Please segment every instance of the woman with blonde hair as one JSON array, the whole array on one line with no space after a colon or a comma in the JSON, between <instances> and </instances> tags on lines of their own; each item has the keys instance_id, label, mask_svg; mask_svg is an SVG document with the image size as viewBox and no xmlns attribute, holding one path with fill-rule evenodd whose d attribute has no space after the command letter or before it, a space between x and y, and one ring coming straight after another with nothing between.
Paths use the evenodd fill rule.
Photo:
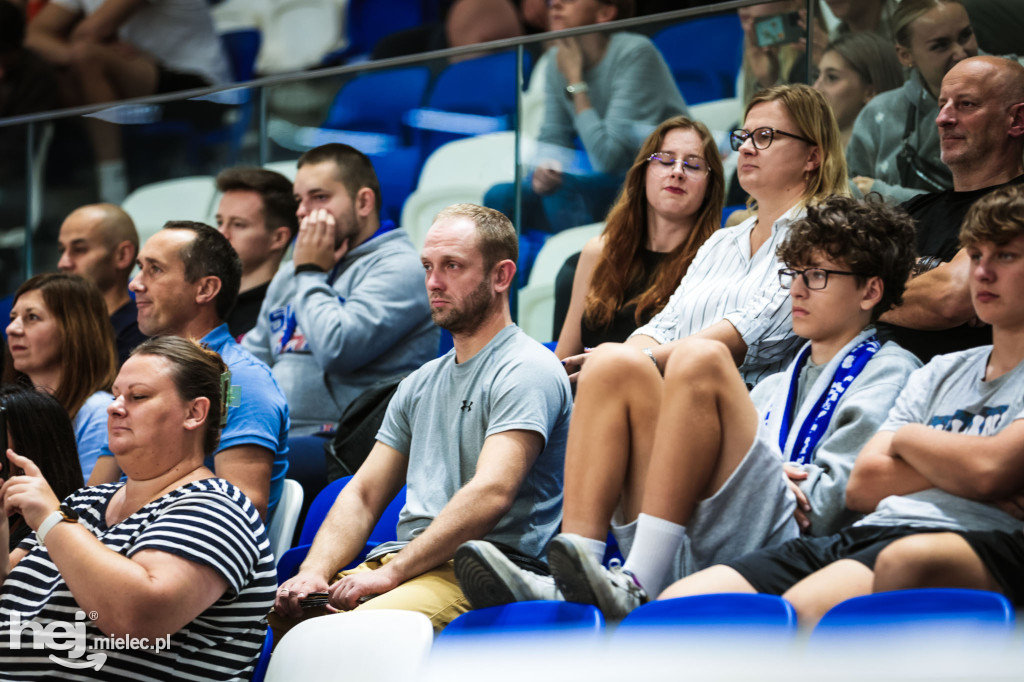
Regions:
<instances>
[{"instance_id":1,"label":"woman with blonde hair","mask_svg":"<svg viewBox=\"0 0 1024 682\"><path fill-rule=\"evenodd\" d=\"M686 551L683 523L641 514L645 493L656 458L679 457L680 447L655 450L655 433L674 431L682 421L668 398L688 381L671 354L678 348L685 357L688 340L704 340L735 362L747 386L781 370L790 362L802 340L793 333L790 295L777 274L785 265L776 254L791 225L805 216L807 207L834 195L850 195L836 120L824 95L807 85L777 85L754 96L747 108L744 128L732 132L731 145L740 154L738 177L757 212L738 226L718 230L703 244L666 307L622 344L606 343L589 353L563 360L570 372L581 366L566 452L562 533L553 540L549 550L570 534L600 566L610 526L628 558L624 570L636 569L630 562L646 562L651 544L671 556ZM522 572L484 543L471 543L456 556L456 570L475 609L511 600L564 598L552 579ZM770 542L772 530L759 520L725 548L726 555ZM700 495L722 484L707 470L687 482ZM705 558L699 547L693 549L695 562ZM758 509L759 500L750 500L750 509Z\"/></svg>"},{"instance_id":2,"label":"woman with blonde hair","mask_svg":"<svg viewBox=\"0 0 1024 682\"><path fill-rule=\"evenodd\" d=\"M576 269L569 309L557 343L556 354L563 359L605 342L620 342L662 309L690 265L699 247L718 229L724 194L724 180L721 160L713 137L703 124L678 115L661 123L645 140L627 174L622 191L608 216L604 233L585 244Z\"/></svg>"},{"instance_id":3,"label":"woman with blonde hair","mask_svg":"<svg viewBox=\"0 0 1024 682\"><path fill-rule=\"evenodd\" d=\"M63 405L73 422L77 447L84 478L88 479L106 438L106 408L112 398L108 390L117 372L117 358L112 329L101 293L93 283L79 276L60 273L47 273L31 277L16 290L9 324L6 329L11 362L4 369L4 383L17 382L35 386L51 393Z\"/></svg>"},{"instance_id":4,"label":"woman with blonde hair","mask_svg":"<svg viewBox=\"0 0 1024 682\"><path fill-rule=\"evenodd\" d=\"M839 125L842 145L846 147L852 135L854 123L859 113L875 96L902 86L903 82L903 71L891 42L873 33L845 33L829 44L818 63L819 74L814 83L815 88L823 93L830 102Z\"/></svg>"}]
</instances>

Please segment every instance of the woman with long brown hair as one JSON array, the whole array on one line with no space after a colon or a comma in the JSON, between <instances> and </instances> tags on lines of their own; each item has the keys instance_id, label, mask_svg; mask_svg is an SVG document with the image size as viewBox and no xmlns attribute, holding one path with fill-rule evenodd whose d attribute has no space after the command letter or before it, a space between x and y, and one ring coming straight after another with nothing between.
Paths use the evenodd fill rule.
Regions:
<instances>
[{"instance_id":1,"label":"woman with long brown hair","mask_svg":"<svg viewBox=\"0 0 1024 682\"><path fill-rule=\"evenodd\" d=\"M11 362L4 367L3 383L16 382L41 388L52 394L67 411L73 422L77 447L84 477L87 481L101 449L106 440L106 407L113 398L108 390L117 372L117 361L112 329L102 296L95 285L79 276L60 273L48 273L32 277L19 287L15 295L9 324L6 329Z\"/></svg>"},{"instance_id":2,"label":"woman with long brown hair","mask_svg":"<svg viewBox=\"0 0 1024 682\"><path fill-rule=\"evenodd\" d=\"M719 226L724 195L724 180L721 160L714 139L703 124L678 115L661 123L645 140L627 174L622 191L608 215L605 231L585 244L576 270L569 309L557 343L556 354L563 359L608 341L621 342L634 330L648 321L664 307L702 244Z\"/></svg>"}]
</instances>

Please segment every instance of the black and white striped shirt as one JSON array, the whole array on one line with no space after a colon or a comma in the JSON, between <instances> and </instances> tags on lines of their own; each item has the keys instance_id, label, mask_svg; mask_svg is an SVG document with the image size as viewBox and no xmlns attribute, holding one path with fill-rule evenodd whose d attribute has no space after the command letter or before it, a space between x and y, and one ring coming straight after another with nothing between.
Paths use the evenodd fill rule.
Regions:
<instances>
[{"instance_id":1,"label":"black and white striped shirt","mask_svg":"<svg viewBox=\"0 0 1024 682\"><path fill-rule=\"evenodd\" d=\"M223 479L213 478L189 483L152 502L113 527L107 527L104 516L111 498L122 482L78 490L64 501L80 514L80 521L109 549L130 558L141 550L161 550L214 569L230 586L221 598L179 631L170 634L168 650L119 648L82 613L63 577L33 533L19 546L30 551L9 574L0 591L0 679L22 680L59 678L71 680L247 680L265 635L265 617L273 601L277 578L266 532L255 508L239 490ZM32 648L37 639L32 630L48 627L56 634L52 647Z\"/></svg>"},{"instance_id":2,"label":"black and white striped shirt","mask_svg":"<svg viewBox=\"0 0 1024 682\"><path fill-rule=\"evenodd\" d=\"M734 227L720 229L701 246L687 272L666 306L647 324L632 334L649 336L663 344L691 335L723 319L728 320L737 330L747 345L747 353L740 370L745 381L752 385L764 377L783 370L803 340L795 336L792 327L792 311L788 291L780 287L777 271L784 266L776 257L777 248L784 238L790 224L806 214L802 206L794 206L773 224L770 238L754 254L750 254L750 234L756 222L756 215Z\"/></svg>"}]
</instances>

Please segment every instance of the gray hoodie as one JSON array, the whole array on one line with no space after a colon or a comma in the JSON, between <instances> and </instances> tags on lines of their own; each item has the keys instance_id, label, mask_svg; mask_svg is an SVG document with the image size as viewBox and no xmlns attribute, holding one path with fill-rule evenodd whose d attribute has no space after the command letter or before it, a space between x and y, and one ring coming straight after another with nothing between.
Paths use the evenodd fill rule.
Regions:
<instances>
[{"instance_id":1,"label":"gray hoodie","mask_svg":"<svg viewBox=\"0 0 1024 682\"><path fill-rule=\"evenodd\" d=\"M344 409L365 389L380 379L410 372L437 355L439 330L431 321L420 258L404 230L394 229L378 234L346 254L330 273L304 272L295 275L293 262L283 265L270 284L255 327L244 336L243 346L270 366L289 403L292 428L289 435L307 435L318 430L321 425L336 423Z\"/></svg>"}]
</instances>

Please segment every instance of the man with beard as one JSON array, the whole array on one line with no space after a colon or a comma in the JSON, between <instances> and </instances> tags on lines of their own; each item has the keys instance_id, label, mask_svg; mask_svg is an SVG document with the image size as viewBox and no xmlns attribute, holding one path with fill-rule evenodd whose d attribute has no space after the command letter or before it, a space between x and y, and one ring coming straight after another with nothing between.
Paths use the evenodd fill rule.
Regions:
<instances>
[{"instance_id":1,"label":"man with beard","mask_svg":"<svg viewBox=\"0 0 1024 682\"><path fill-rule=\"evenodd\" d=\"M297 575L281 586L270 621L276 636L302 619L328 612L330 607L303 608L303 600L313 593L327 592L332 609L402 609L423 612L439 630L470 607L455 578L451 559L461 542L485 538L503 549L518 564L533 565L560 524L563 458L571 407L571 393L566 375L555 356L512 323L508 296L515 277L518 246L514 227L501 212L465 203L443 209L430 229L421 255L432 318L452 334L455 348L407 377L398 387L370 455L335 501ZM357 557L382 511L405 484L408 496L397 526L397 541L381 544L356 569L340 570Z\"/></svg>"},{"instance_id":2,"label":"man with beard","mask_svg":"<svg viewBox=\"0 0 1024 682\"><path fill-rule=\"evenodd\" d=\"M292 422L290 436L314 434L325 425L333 426L350 403L377 381L409 373L437 355L439 332L428 320L428 305L420 282L415 250L405 231L380 218L381 190L373 165L364 154L347 145L334 143L310 149L299 158L294 188L299 226L292 263L282 265L268 287L255 327L245 335L242 346L269 365L290 406Z\"/></svg>"}]
</instances>

